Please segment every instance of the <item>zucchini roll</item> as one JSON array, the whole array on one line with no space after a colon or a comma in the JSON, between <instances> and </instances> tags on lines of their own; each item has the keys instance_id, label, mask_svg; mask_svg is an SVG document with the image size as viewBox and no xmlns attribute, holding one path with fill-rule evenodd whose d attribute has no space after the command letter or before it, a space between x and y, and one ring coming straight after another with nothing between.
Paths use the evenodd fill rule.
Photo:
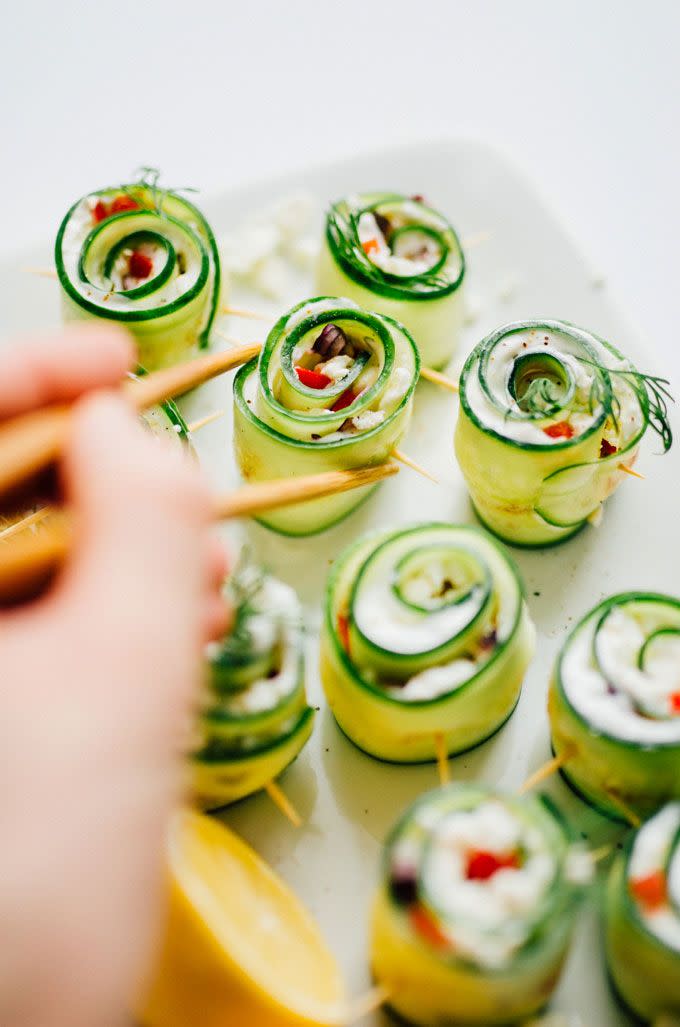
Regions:
<instances>
[{"instance_id":1,"label":"zucchini roll","mask_svg":"<svg viewBox=\"0 0 680 1027\"><path fill-rule=\"evenodd\" d=\"M465 269L464 255L456 232L441 214L425 204L421 198L388 193L371 193L351 196L332 205L327 215L324 244L321 251L317 277L319 291L329 294L349 296L363 307L395 318L405 325L414 337L424 364L439 369L449 361L457 345L464 315L462 291Z\"/></svg>"},{"instance_id":2,"label":"zucchini roll","mask_svg":"<svg viewBox=\"0 0 680 1027\"><path fill-rule=\"evenodd\" d=\"M308 706L305 691L301 611L296 595L290 587L249 565L236 570L228 588L236 616L231 631L221 642L209 643L206 652L208 686L206 702L199 719L200 745L191 760L194 792L198 803L205 808L218 808L260 790L279 775L296 757L310 736L313 722L313 710Z\"/></svg>"},{"instance_id":3,"label":"zucchini roll","mask_svg":"<svg viewBox=\"0 0 680 1027\"><path fill-rule=\"evenodd\" d=\"M175 192L157 187L157 172L137 182L98 190L78 199L63 219L56 238L55 261L62 292L62 307L65 320L99 318L119 323L131 331L137 343L139 364L151 370L170 365L187 357L194 346L207 347L211 327L217 311L220 289L220 261L213 234L205 218L193 204Z\"/></svg>"},{"instance_id":4,"label":"zucchini roll","mask_svg":"<svg viewBox=\"0 0 680 1027\"><path fill-rule=\"evenodd\" d=\"M361 310L351 299L319 298L300 303L279 319L268 336L259 358L243 366L234 379L234 443L237 463L246 482L384 464L408 427L419 366L417 351L407 330L389 318ZM306 535L326 529L352 511L375 485L262 514L260 522L287 535Z\"/></svg>"},{"instance_id":5,"label":"zucchini roll","mask_svg":"<svg viewBox=\"0 0 680 1027\"><path fill-rule=\"evenodd\" d=\"M630 466L636 457L640 440L649 424L661 437L666 451L673 440L667 418L665 380L640 374L613 346L588 332L561 321L526 321L503 326L484 339L468 357L460 381L460 408L455 437L456 455L479 517L495 534L512 544L542 546L563 541L577 532L589 520L597 520L603 502L623 480L622 466Z\"/></svg>"},{"instance_id":6,"label":"zucchini roll","mask_svg":"<svg viewBox=\"0 0 680 1027\"><path fill-rule=\"evenodd\" d=\"M665 1014L680 1014L680 803L674 802L664 807L630 839L611 870L606 897L606 949L610 978L620 999L633 1014L645 1022L657 1022Z\"/></svg>"},{"instance_id":7,"label":"zucchini roll","mask_svg":"<svg viewBox=\"0 0 680 1027\"><path fill-rule=\"evenodd\" d=\"M371 955L374 978L388 990L390 1006L407 1021L427 1027L433 1024L490 1025L516 1023L545 1006L555 988L571 937L575 910L592 872L590 856L576 841L553 806L543 796L511 797L478 786L454 784L422 797L406 813L386 843L383 878L373 910Z\"/></svg>"},{"instance_id":8,"label":"zucchini roll","mask_svg":"<svg viewBox=\"0 0 680 1027\"><path fill-rule=\"evenodd\" d=\"M368 536L349 548L336 562L329 581L321 643L321 677L329 703L340 728L359 748L380 759L406 764L436 759L438 740L449 754L460 753L484 741L502 726L518 702L523 676L533 654L535 635L515 566L492 537L475 527L432 523Z\"/></svg>"},{"instance_id":9,"label":"zucchini roll","mask_svg":"<svg viewBox=\"0 0 680 1027\"><path fill-rule=\"evenodd\" d=\"M680 601L660 594L626 593L609 598L589 612L569 636L559 655L549 694L549 712L554 753L565 758L562 774L583 798L607 816L621 819L627 809L644 818L665 802L680 795Z\"/></svg>"}]
</instances>

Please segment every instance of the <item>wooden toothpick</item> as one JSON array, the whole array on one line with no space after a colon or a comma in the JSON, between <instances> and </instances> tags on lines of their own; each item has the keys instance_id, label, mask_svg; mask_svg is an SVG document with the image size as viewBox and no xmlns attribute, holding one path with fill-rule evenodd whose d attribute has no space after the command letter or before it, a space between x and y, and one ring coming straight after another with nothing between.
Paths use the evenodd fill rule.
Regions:
<instances>
[{"instance_id":1,"label":"wooden toothpick","mask_svg":"<svg viewBox=\"0 0 680 1027\"><path fill-rule=\"evenodd\" d=\"M622 816L633 828L638 829L642 822L640 817L617 795L611 791L607 790L608 797L614 806L618 809Z\"/></svg>"},{"instance_id":2,"label":"wooden toothpick","mask_svg":"<svg viewBox=\"0 0 680 1027\"><path fill-rule=\"evenodd\" d=\"M247 319L262 321L271 321L273 317L257 312L246 309L227 306L220 306L220 312L226 315L230 315Z\"/></svg>"},{"instance_id":3,"label":"wooden toothpick","mask_svg":"<svg viewBox=\"0 0 680 1027\"><path fill-rule=\"evenodd\" d=\"M573 758L573 750L566 748L561 753L546 762L528 777L522 785L519 790L520 795L524 794L543 781L554 774Z\"/></svg>"},{"instance_id":4,"label":"wooden toothpick","mask_svg":"<svg viewBox=\"0 0 680 1027\"><path fill-rule=\"evenodd\" d=\"M187 426L189 434L192 434L223 416L227 412L223 409L217 410L192 423Z\"/></svg>"},{"instance_id":5,"label":"wooden toothpick","mask_svg":"<svg viewBox=\"0 0 680 1027\"><path fill-rule=\"evenodd\" d=\"M19 269L23 273L30 274L36 276L44 277L56 280L57 276L56 268L26 266Z\"/></svg>"},{"instance_id":6,"label":"wooden toothpick","mask_svg":"<svg viewBox=\"0 0 680 1027\"><path fill-rule=\"evenodd\" d=\"M51 510L47 505L36 510L17 521L0 530L0 541L6 539L17 532L22 531L38 523L46 518Z\"/></svg>"},{"instance_id":7,"label":"wooden toothpick","mask_svg":"<svg viewBox=\"0 0 680 1027\"><path fill-rule=\"evenodd\" d=\"M483 230L465 237L461 240L461 244L464 249L470 249L487 241L491 238L493 233L489 230Z\"/></svg>"},{"instance_id":8,"label":"wooden toothpick","mask_svg":"<svg viewBox=\"0 0 680 1027\"><path fill-rule=\"evenodd\" d=\"M439 480L428 471L403 452L395 448L391 452L391 456L406 466L420 474L434 483L439 485Z\"/></svg>"},{"instance_id":9,"label":"wooden toothpick","mask_svg":"<svg viewBox=\"0 0 680 1027\"><path fill-rule=\"evenodd\" d=\"M425 366L421 366L420 371L420 377L424 378L432 383L449 390L455 393L459 393L459 386L457 382L440 372Z\"/></svg>"},{"instance_id":10,"label":"wooden toothpick","mask_svg":"<svg viewBox=\"0 0 680 1027\"><path fill-rule=\"evenodd\" d=\"M438 772L441 787L450 782L450 771L447 752L445 742L445 735L441 732L436 732L434 737Z\"/></svg>"},{"instance_id":11,"label":"wooden toothpick","mask_svg":"<svg viewBox=\"0 0 680 1027\"><path fill-rule=\"evenodd\" d=\"M302 819L293 805L279 785L273 779L263 786L269 797L281 812L290 822L294 827L299 828L302 823Z\"/></svg>"},{"instance_id":12,"label":"wooden toothpick","mask_svg":"<svg viewBox=\"0 0 680 1027\"><path fill-rule=\"evenodd\" d=\"M618 469L627 474L641 480L645 480L645 476L626 465L618 464Z\"/></svg>"}]
</instances>

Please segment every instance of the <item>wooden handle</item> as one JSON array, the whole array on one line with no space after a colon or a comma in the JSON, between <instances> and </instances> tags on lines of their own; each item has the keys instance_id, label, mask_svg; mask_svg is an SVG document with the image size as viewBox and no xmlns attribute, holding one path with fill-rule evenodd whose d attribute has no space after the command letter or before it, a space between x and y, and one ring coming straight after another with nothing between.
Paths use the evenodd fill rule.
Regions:
<instances>
[{"instance_id":1,"label":"wooden handle","mask_svg":"<svg viewBox=\"0 0 680 1027\"><path fill-rule=\"evenodd\" d=\"M55 405L13 419L0 427L0 495L24 481L53 462L59 455L68 440L71 411L70 405ZM155 404L179 395L216 376L247 362L259 353L260 344L253 344L209 355L123 383L123 389L136 411L141 411Z\"/></svg>"},{"instance_id":2,"label":"wooden handle","mask_svg":"<svg viewBox=\"0 0 680 1027\"><path fill-rule=\"evenodd\" d=\"M27 599L35 595L42 589L66 558L72 542L72 524L70 516L66 510L57 510L43 521L39 533L23 532L0 544L0 604L6 605ZM398 472L398 466L393 462L373 467L325 472L320 474L245 485L215 500L213 515L218 520L249 516L295 503L338 493L376 483Z\"/></svg>"}]
</instances>

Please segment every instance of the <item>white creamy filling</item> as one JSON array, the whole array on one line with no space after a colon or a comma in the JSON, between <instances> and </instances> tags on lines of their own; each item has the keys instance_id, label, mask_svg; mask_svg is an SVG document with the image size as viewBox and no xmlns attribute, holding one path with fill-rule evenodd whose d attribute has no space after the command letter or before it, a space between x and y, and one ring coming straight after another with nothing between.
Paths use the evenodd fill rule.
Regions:
<instances>
[{"instance_id":1,"label":"white creamy filling","mask_svg":"<svg viewBox=\"0 0 680 1027\"><path fill-rule=\"evenodd\" d=\"M637 834L632 850L628 867L629 874L628 883L658 872L666 873L669 850L680 828L680 803L676 802L668 805L644 824ZM656 908L648 909L640 902L635 903L638 913L648 929L666 945L680 952L680 916L678 912L680 897L680 852L676 849L676 855L668 871L667 886L668 895L671 900Z\"/></svg>"},{"instance_id":2,"label":"white creamy filling","mask_svg":"<svg viewBox=\"0 0 680 1027\"><path fill-rule=\"evenodd\" d=\"M492 799L469 811L458 811L445 816L434 828L424 867L425 885L445 932L449 936L455 951L483 965L492 967L505 965L529 936L536 910L547 893L555 876L556 864L540 832L524 822L500 802ZM486 879L467 879L471 856L481 852L501 859L516 857L519 865L500 868Z\"/></svg>"},{"instance_id":3,"label":"white creamy filling","mask_svg":"<svg viewBox=\"0 0 680 1027\"><path fill-rule=\"evenodd\" d=\"M680 716L656 720L638 713L633 700L642 697L645 702L662 704L668 711L672 692L678 689L678 664L664 659L654 664L652 673L637 669L637 656L644 637L637 622L622 610L614 610L608 617L600 633L605 636L597 643L605 655L615 692L610 692L608 680L594 663L592 652L597 619L594 615L578 632L568 645L562 660L562 682L568 701L594 727L616 737L641 744L680 742Z\"/></svg>"},{"instance_id":4,"label":"white creamy filling","mask_svg":"<svg viewBox=\"0 0 680 1027\"><path fill-rule=\"evenodd\" d=\"M170 222L164 221L164 233L176 251L181 251L185 255L186 269L184 273L172 276L162 287L137 300L131 300L122 293L115 291L115 281L111 281L111 288L106 287L103 278L100 285L84 282L80 278L79 265L83 244L94 226L89 202L90 198L85 198L77 206L68 220L62 240L62 254L65 270L71 284L85 299L113 310L125 311L133 307L141 309L155 309L169 304L189 291L195 285L201 268L195 256L193 246L189 245L185 236Z\"/></svg>"},{"instance_id":5,"label":"white creamy filling","mask_svg":"<svg viewBox=\"0 0 680 1027\"><path fill-rule=\"evenodd\" d=\"M405 252L401 255L392 251L387 243L372 212L365 212L360 217L357 228L360 241L363 247L370 246L365 252L369 260L383 271L387 273L404 277L423 274L431 268L439 258L440 252L433 240L426 236L421 237L429 242L425 254L421 256L410 256Z\"/></svg>"},{"instance_id":6,"label":"white creamy filling","mask_svg":"<svg viewBox=\"0 0 680 1027\"><path fill-rule=\"evenodd\" d=\"M518 357L535 353L555 354L571 372L575 383L575 397L577 404L586 408L575 412L566 418L574 430L575 438L586 432L601 412L599 407L591 413L587 408L595 370L577 358L578 348L573 340L557 331L536 328L512 333L496 343L487 365L487 383L492 394L501 405L498 409L483 391L476 369L466 379L466 398L471 408L482 424L504 437L520 442L549 446L564 442L564 438L548 436L540 425L529 419L516 420L506 417L506 411L522 415L520 407L509 391L509 382L515 361ZM642 413L634 391L618 376L611 381L621 406L619 418L624 443L636 434L642 423ZM625 369L630 365L625 361L617 360L611 352L594 338L589 336L588 341L595 351L596 361L611 369Z\"/></svg>"}]
</instances>

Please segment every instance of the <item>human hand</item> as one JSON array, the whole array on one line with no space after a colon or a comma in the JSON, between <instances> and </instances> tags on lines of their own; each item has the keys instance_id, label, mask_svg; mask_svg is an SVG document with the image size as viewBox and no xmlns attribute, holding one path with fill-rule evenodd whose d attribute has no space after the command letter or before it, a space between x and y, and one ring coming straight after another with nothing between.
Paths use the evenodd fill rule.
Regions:
<instances>
[{"instance_id":1,"label":"human hand","mask_svg":"<svg viewBox=\"0 0 680 1027\"><path fill-rule=\"evenodd\" d=\"M52 588L34 604L0 613L0 1021L3 1027L85 1027L123 1023L136 994L162 918L164 833L167 817L182 794L182 751L188 719L199 690L202 643L226 630L226 611L218 592L226 570L223 552L209 534L209 499L195 468L146 432L117 395L89 390L115 386L133 361L127 336L114 330L87 327L0 356L0 419L88 393L76 404L72 437L60 469L62 488L75 517L75 543L71 559Z\"/></svg>"}]
</instances>

